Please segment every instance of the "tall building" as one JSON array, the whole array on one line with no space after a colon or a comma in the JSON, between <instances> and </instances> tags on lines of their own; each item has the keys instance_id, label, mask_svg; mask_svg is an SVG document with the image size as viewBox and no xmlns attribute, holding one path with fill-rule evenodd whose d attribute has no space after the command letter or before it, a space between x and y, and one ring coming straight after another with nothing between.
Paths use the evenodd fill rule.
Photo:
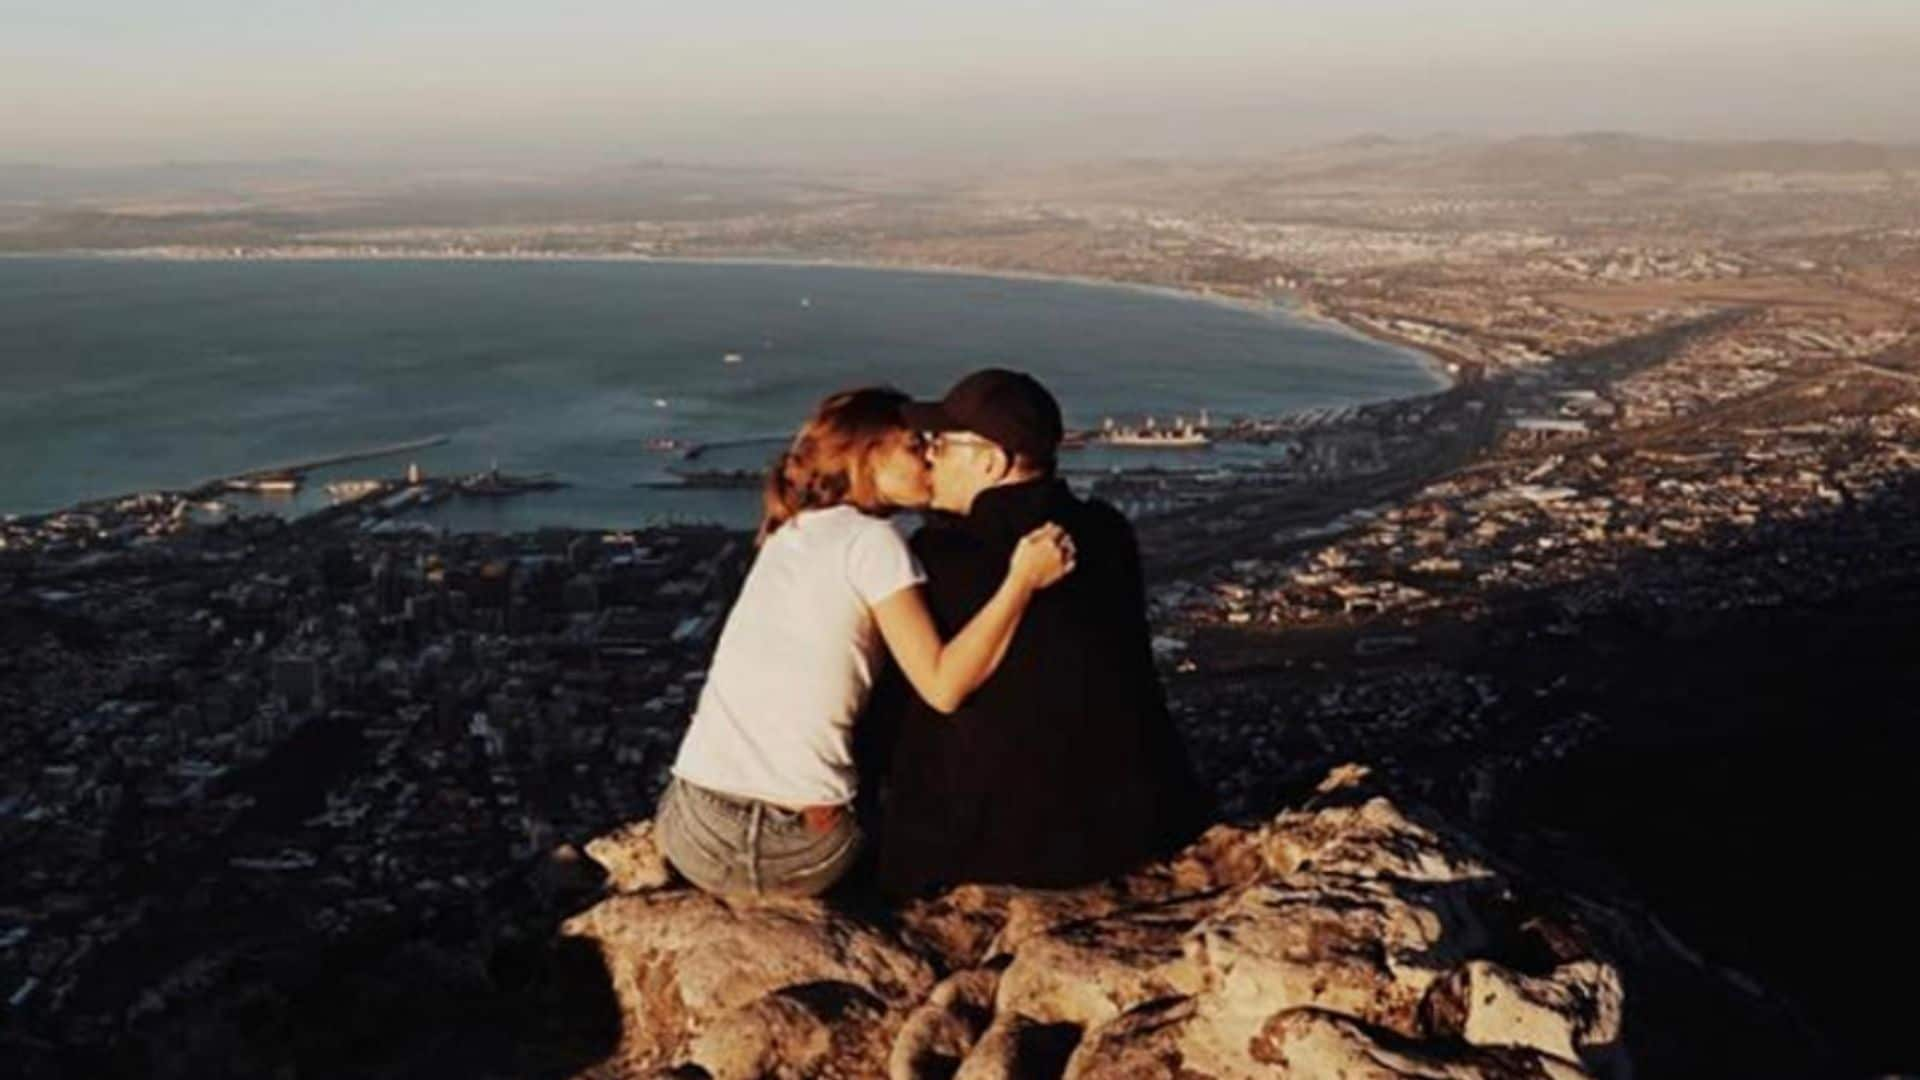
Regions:
<instances>
[{"instance_id":1,"label":"tall building","mask_svg":"<svg viewBox=\"0 0 1920 1080\"><path fill-rule=\"evenodd\" d=\"M373 584L375 596L381 613L387 615L396 615L402 612L409 590L401 569L390 555L383 554L373 565Z\"/></svg>"},{"instance_id":2,"label":"tall building","mask_svg":"<svg viewBox=\"0 0 1920 1080\"><path fill-rule=\"evenodd\" d=\"M320 699L320 669L318 661L313 656L291 656L276 658L273 665L273 684L275 692L285 699L288 712L298 712L317 707Z\"/></svg>"},{"instance_id":3,"label":"tall building","mask_svg":"<svg viewBox=\"0 0 1920 1080\"><path fill-rule=\"evenodd\" d=\"M592 567L601 545L597 537L586 535L582 535L572 538L567 547L567 558L569 566L576 572L585 571Z\"/></svg>"}]
</instances>

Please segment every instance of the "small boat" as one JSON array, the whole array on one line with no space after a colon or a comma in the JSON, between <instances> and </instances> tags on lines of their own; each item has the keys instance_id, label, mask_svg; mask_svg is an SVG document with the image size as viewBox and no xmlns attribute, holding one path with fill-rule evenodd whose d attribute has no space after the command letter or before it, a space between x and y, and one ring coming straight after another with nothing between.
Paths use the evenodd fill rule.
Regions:
<instances>
[{"instance_id":1,"label":"small boat","mask_svg":"<svg viewBox=\"0 0 1920 1080\"><path fill-rule=\"evenodd\" d=\"M663 398L657 398L653 400L653 405L657 408L667 408L669 404L668 400Z\"/></svg>"},{"instance_id":2,"label":"small boat","mask_svg":"<svg viewBox=\"0 0 1920 1080\"><path fill-rule=\"evenodd\" d=\"M728 352L723 357L723 363L728 364L739 364L743 362L744 358L742 354L735 352Z\"/></svg>"}]
</instances>

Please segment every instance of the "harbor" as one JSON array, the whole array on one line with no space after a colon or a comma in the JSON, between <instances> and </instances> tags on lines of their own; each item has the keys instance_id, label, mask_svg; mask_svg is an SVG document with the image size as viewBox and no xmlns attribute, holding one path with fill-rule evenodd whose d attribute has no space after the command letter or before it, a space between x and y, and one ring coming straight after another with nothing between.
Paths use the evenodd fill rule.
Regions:
<instances>
[{"instance_id":1,"label":"harbor","mask_svg":"<svg viewBox=\"0 0 1920 1080\"><path fill-rule=\"evenodd\" d=\"M213 481L193 490L196 494L216 487L228 490L248 490L264 492L288 492L298 488L306 473L320 469L354 462L417 452L447 444L453 438L445 433L408 441L336 454L293 463L269 466Z\"/></svg>"},{"instance_id":2,"label":"harbor","mask_svg":"<svg viewBox=\"0 0 1920 1080\"><path fill-rule=\"evenodd\" d=\"M366 514L366 529L459 498L490 502L531 494L556 491L571 486L551 472L520 474L502 471L497 459L483 472L447 475L429 474L414 460L400 476L342 476L320 479L309 485L310 474L346 465L446 446L453 440L447 434L428 437L267 467L211 480L181 494L196 517L211 523L231 515L266 512L297 520L326 520L344 513Z\"/></svg>"},{"instance_id":3,"label":"harbor","mask_svg":"<svg viewBox=\"0 0 1920 1080\"><path fill-rule=\"evenodd\" d=\"M497 457L484 470L471 471L470 459L447 433L314 456L221 476L180 491L185 513L206 524L230 517L265 513L293 521L330 520L347 513L364 517L363 528L393 530L499 531L548 527L698 525L749 528L759 515L758 497L770 460L791 436L771 433L704 439L694 432L630 442L631 470L620 480L548 469L504 472ZM1397 405L1318 406L1267 417L1220 418L1204 408L1193 414L1120 413L1095 428L1074 428L1064 438L1059 473L1081 493L1103 496L1134 519L1168 513L1222 486L1264 485L1324 471L1332 458L1373 454L1371 436L1381 410L1401 407ZM399 475L365 474L354 464L416 454Z\"/></svg>"}]
</instances>

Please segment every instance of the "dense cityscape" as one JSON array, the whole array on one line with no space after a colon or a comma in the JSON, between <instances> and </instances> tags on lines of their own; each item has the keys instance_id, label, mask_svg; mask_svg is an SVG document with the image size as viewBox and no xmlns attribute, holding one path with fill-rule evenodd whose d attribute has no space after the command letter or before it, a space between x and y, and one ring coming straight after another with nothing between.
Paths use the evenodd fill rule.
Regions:
<instances>
[{"instance_id":1,"label":"dense cityscape","mask_svg":"<svg viewBox=\"0 0 1920 1080\"><path fill-rule=\"evenodd\" d=\"M286 940L335 941L431 919L499 889L563 838L582 838L649 806L678 734L744 544L715 530L429 539L406 534L363 540L348 520L287 524L270 515L193 528L172 499L149 498L51 516L33 528L7 527L8 573L35 566L31 589L9 589L4 681L9 725L4 814L9 865L5 970L11 1015L60 1017L65 1039L97 1046L140 1019L201 995L244 952ZM253 930L238 954L234 930Z\"/></svg>"}]
</instances>

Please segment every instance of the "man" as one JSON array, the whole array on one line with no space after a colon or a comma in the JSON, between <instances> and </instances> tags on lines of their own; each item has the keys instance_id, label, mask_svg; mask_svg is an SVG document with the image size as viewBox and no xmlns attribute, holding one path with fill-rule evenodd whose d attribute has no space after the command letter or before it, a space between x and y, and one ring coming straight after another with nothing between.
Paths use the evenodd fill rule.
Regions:
<instances>
[{"instance_id":1,"label":"man","mask_svg":"<svg viewBox=\"0 0 1920 1080\"><path fill-rule=\"evenodd\" d=\"M910 543L927 575L928 604L943 635L955 633L991 596L1021 535L1050 520L1068 530L1077 552L1077 568L1068 578L1035 598L995 674L952 716L936 713L897 678L877 694L862 725L885 746L877 874L884 892L912 896L968 880L1061 888L1118 874L1184 843L1204 825L1208 808L1167 712L1152 658L1137 545L1127 519L1105 503L1078 499L1054 473L1063 428L1058 404L1038 382L1025 374L990 368L961 379L940 402L908 405L909 422L932 434L929 452L934 513Z\"/></svg>"}]
</instances>

